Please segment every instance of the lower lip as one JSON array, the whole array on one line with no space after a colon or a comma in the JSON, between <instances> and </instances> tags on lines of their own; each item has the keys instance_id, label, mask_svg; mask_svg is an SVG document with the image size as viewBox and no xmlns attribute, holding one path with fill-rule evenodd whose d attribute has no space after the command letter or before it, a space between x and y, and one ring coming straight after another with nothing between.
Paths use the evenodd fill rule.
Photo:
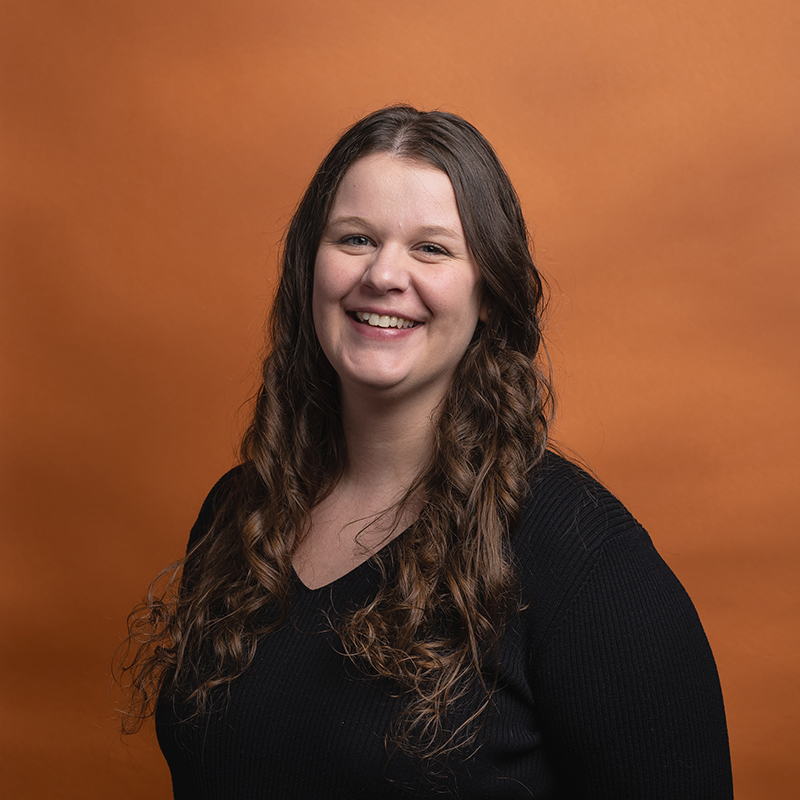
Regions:
<instances>
[{"instance_id":1,"label":"lower lip","mask_svg":"<svg viewBox=\"0 0 800 800\"><path fill-rule=\"evenodd\" d=\"M400 338L404 338L420 328L420 323L413 327L403 328L389 327L385 328L377 326L373 326L366 323L356 321L352 316L347 315L352 326L358 334L372 339L385 340L391 340Z\"/></svg>"}]
</instances>

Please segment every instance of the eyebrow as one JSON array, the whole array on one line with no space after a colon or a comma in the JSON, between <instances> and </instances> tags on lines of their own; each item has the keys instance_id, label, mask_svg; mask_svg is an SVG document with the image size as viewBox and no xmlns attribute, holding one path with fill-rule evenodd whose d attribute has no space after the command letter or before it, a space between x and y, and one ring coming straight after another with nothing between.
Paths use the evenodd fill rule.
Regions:
<instances>
[{"instance_id":1,"label":"eyebrow","mask_svg":"<svg viewBox=\"0 0 800 800\"><path fill-rule=\"evenodd\" d=\"M419 234L434 236L444 236L452 239L456 239L460 240L464 237L451 228L439 226L424 226L418 230Z\"/></svg>"},{"instance_id":2,"label":"eyebrow","mask_svg":"<svg viewBox=\"0 0 800 800\"><path fill-rule=\"evenodd\" d=\"M351 224L359 226L366 226L368 224L366 219L358 216L342 216L331 220L328 222L328 226Z\"/></svg>"},{"instance_id":3,"label":"eyebrow","mask_svg":"<svg viewBox=\"0 0 800 800\"><path fill-rule=\"evenodd\" d=\"M429 225L415 229L415 233L424 236L443 236L455 240L462 240L463 236L451 228L433 225ZM342 216L333 219L328 223L328 227L352 224L352 225L370 227L372 226L367 219L359 216Z\"/></svg>"}]
</instances>

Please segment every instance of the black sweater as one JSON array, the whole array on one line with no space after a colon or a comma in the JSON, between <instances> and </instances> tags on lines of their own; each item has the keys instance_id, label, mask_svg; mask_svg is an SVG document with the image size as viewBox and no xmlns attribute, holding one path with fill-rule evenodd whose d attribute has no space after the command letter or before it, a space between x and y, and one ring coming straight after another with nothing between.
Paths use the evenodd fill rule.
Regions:
<instances>
[{"instance_id":1,"label":"black sweater","mask_svg":"<svg viewBox=\"0 0 800 800\"><path fill-rule=\"evenodd\" d=\"M366 603L378 588L381 573L370 560L324 588L310 590L294 577L291 616L278 632L260 639L254 663L217 700L214 710L199 721L180 722L180 706L164 698L157 712L158 739L171 771L177 800L329 799L439 797L478 798L607 798L611 800L726 800L733 795L723 701L713 657L694 607L677 579L657 554L647 534L613 495L582 471L557 455L548 454L537 470L520 523L509 538L526 607L509 622L501 641L496 678L498 689L482 724L478 750L429 765L399 752L388 754L383 737L399 706L390 686L366 675L344 655L331 625L338 615ZM209 528L219 490L214 487L191 534L193 542Z\"/></svg>"}]
</instances>

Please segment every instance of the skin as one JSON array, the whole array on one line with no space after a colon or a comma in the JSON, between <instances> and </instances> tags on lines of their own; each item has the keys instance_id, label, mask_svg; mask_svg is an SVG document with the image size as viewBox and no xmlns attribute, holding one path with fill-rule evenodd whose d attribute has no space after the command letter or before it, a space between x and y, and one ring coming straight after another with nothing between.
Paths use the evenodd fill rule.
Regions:
<instances>
[{"instance_id":1,"label":"skin","mask_svg":"<svg viewBox=\"0 0 800 800\"><path fill-rule=\"evenodd\" d=\"M384 154L376 154L357 161L347 172L338 191L316 256L313 301L314 322L321 345L339 376L343 400L354 394L378 396L385 402L423 394L432 408L443 398L483 312L480 272L465 239L452 184L446 174L437 169ZM417 323L413 328L375 327L354 320L354 312L373 312L379 316L400 317Z\"/></svg>"},{"instance_id":2,"label":"skin","mask_svg":"<svg viewBox=\"0 0 800 800\"><path fill-rule=\"evenodd\" d=\"M377 153L357 161L344 175L316 256L313 295L313 317L319 342L338 375L348 460L344 474L331 495L312 511L310 527L293 557L296 572L310 588L322 586L349 572L410 523L416 512L408 508L396 521L393 515L378 516L400 498L428 459L434 417L480 319L487 320L479 268L466 241L452 185L447 175L432 166ZM358 318L368 312L382 325L369 325ZM402 328L402 319L415 323ZM378 520L363 530L370 518Z\"/></svg>"}]
</instances>

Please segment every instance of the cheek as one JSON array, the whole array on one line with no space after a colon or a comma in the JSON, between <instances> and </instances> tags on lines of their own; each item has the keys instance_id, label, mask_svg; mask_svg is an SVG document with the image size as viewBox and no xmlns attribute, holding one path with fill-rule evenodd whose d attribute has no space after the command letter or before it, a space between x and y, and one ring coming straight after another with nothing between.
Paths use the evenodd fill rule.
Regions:
<instances>
[{"instance_id":1,"label":"cheek","mask_svg":"<svg viewBox=\"0 0 800 800\"><path fill-rule=\"evenodd\" d=\"M483 301L484 292L481 280L477 280L465 288L463 295L463 306L464 310L462 318L464 329L464 337L468 343L471 340L480 321L487 321L484 317L485 313L485 307Z\"/></svg>"},{"instance_id":2,"label":"cheek","mask_svg":"<svg viewBox=\"0 0 800 800\"><path fill-rule=\"evenodd\" d=\"M312 288L312 317L318 340L325 350L332 339L336 334L337 326L341 324L340 317L341 302L347 291L346 283L340 269L336 269L336 264L329 259L318 256L315 262L314 276Z\"/></svg>"},{"instance_id":3,"label":"cheek","mask_svg":"<svg viewBox=\"0 0 800 800\"><path fill-rule=\"evenodd\" d=\"M315 262L312 298L315 305L340 301L348 289L348 277L336 260L329 256L319 254Z\"/></svg>"},{"instance_id":4,"label":"cheek","mask_svg":"<svg viewBox=\"0 0 800 800\"><path fill-rule=\"evenodd\" d=\"M462 319L477 322L481 317L483 304L482 300L484 292L480 277L471 276L471 279L463 279L450 295L453 297L458 297L460 306L462 310Z\"/></svg>"}]
</instances>

